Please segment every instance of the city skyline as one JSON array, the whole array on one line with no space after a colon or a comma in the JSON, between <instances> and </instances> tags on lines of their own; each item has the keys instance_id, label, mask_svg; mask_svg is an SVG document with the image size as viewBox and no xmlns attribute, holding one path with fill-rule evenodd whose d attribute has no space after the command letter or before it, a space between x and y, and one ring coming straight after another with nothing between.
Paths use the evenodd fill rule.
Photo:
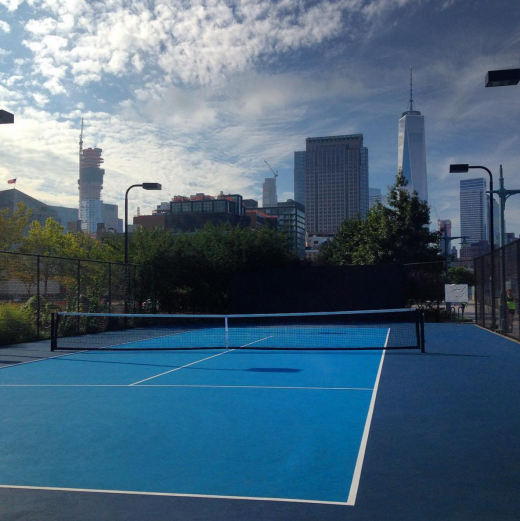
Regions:
<instances>
[{"instance_id":1,"label":"city skyline","mask_svg":"<svg viewBox=\"0 0 520 521\"><path fill-rule=\"evenodd\" d=\"M370 185L385 192L397 173L398 119L408 103L408 68L413 65L416 106L427 118L427 160L431 221L451 219L455 235L460 233L458 183L465 176L448 174L449 163L485 164L498 177L499 165L503 163L506 188L519 188L520 138L515 124L520 114L519 87L484 89L486 71L518 67L520 5L513 1L480 1L478 9L469 9L466 0L412 2L376 1L362 3L322 0L307 8L296 2L266 4L255 11L238 1L220 9L202 2L202 19L194 6L184 5L173 11L173 2L129 2L124 4L64 2L47 3L0 0L0 107L15 114L15 124L1 129L0 182L17 178L17 188L53 205L72 207L77 201L77 139L82 115L85 119L85 139L91 146L102 148L107 162L103 202L122 205L126 186L145 181L161 182L167 199L178 193L213 192L243 193L246 198L261 199L263 181L269 172L262 158L277 166L279 200L294 198L294 151L302 150L307 136L362 133L370 154ZM520 232L520 197L511 197L506 208L507 231ZM130 216L140 207L147 212L156 206L154 194L137 190L130 199Z\"/></svg>"}]
</instances>

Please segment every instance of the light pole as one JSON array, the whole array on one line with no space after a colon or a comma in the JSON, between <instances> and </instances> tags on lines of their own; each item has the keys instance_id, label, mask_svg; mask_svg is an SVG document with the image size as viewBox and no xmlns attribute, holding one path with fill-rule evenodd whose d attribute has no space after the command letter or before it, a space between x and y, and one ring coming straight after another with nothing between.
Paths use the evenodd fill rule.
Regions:
<instances>
[{"instance_id":1,"label":"light pole","mask_svg":"<svg viewBox=\"0 0 520 521\"><path fill-rule=\"evenodd\" d=\"M450 258L451 254L448 253L451 241L454 240L461 239L463 245L466 244L467 236L448 236L447 233L446 226L443 229L444 235L441 237L444 243L445 259L445 267L446 283L448 283L449 277Z\"/></svg>"},{"instance_id":2,"label":"light pole","mask_svg":"<svg viewBox=\"0 0 520 521\"><path fill-rule=\"evenodd\" d=\"M520 69L508 69L504 70L488 71L486 75L485 82L485 87L497 87L518 85L520 81ZM520 190L505 190L504 183L502 165L500 167L500 186L499 190L495 191L499 196L500 206L500 247L505 246L505 204L508 197L512 195L520 193ZM505 287L505 257L504 252L501 248L500 253L501 281L501 327L505 331L505 310L506 306Z\"/></svg>"},{"instance_id":3,"label":"light pole","mask_svg":"<svg viewBox=\"0 0 520 521\"><path fill-rule=\"evenodd\" d=\"M468 164L450 164L450 173L466 173L471 169L483 169L489 174L490 180L490 207L489 212L490 236L491 258L491 265L494 266L494 229L493 200L494 202L493 193L493 176L490 170L483 166L471 166ZM491 330L496 329L495 292L495 287L494 278L492 275L491 280L491 289L490 287L491 295L492 319Z\"/></svg>"},{"instance_id":4,"label":"light pole","mask_svg":"<svg viewBox=\"0 0 520 521\"><path fill-rule=\"evenodd\" d=\"M490 180L490 207L489 211L490 213L489 217L490 231L490 241L491 251L495 250L494 249L494 236L493 201L493 176L490 170L483 166L471 166L468 164L450 164L450 173L467 173L471 169L481 169L485 170L489 174Z\"/></svg>"},{"instance_id":5,"label":"light pole","mask_svg":"<svg viewBox=\"0 0 520 521\"><path fill-rule=\"evenodd\" d=\"M161 190L162 188L161 183L143 183L141 184L136 184L132 185L126 190L125 197L125 261L124 259L125 264L128 264L128 194L131 189L135 187L141 187L145 190Z\"/></svg>"}]
</instances>

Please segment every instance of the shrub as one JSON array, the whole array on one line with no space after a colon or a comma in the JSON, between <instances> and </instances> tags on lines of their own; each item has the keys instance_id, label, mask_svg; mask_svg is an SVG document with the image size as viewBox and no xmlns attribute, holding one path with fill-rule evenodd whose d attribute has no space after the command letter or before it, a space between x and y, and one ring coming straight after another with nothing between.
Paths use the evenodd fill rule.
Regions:
<instances>
[{"instance_id":1,"label":"shrub","mask_svg":"<svg viewBox=\"0 0 520 521\"><path fill-rule=\"evenodd\" d=\"M0 345L5 345L27 341L31 341L35 339L36 335L36 329L33 315L28 309L16 304L10 303L0 303Z\"/></svg>"}]
</instances>

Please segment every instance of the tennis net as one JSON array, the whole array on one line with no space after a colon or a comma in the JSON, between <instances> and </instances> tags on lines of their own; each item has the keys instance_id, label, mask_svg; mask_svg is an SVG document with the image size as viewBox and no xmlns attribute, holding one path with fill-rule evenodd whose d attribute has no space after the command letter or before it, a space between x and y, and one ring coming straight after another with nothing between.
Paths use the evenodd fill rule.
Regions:
<instances>
[{"instance_id":1,"label":"tennis net","mask_svg":"<svg viewBox=\"0 0 520 521\"><path fill-rule=\"evenodd\" d=\"M424 327L421 311L414 309L387 310L250 315L174 315L79 313L60 312L53 315L51 350L175 350L198 349L240 349L285 350L411 349L424 349Z\"/></svg>"}]
</instances>

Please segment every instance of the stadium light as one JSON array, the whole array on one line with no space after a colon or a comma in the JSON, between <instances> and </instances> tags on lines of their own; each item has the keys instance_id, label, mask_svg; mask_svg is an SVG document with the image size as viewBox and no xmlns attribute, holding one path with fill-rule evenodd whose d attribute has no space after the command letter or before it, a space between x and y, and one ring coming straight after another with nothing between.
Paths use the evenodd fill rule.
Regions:
<instances>
[{"instance_id":1,"label":"stadium light","mask_svg":"<svg viewBox=\"0 0 520 521\"><path fill-rule=\"evenodd\" d=\"M125 264L128 264L128 194L131 189L135 187L141 187L145 190L162 190L162 185L159 183L143 183L141 184L136 184L132 185L126 190L125 197L125 261L124 259Z\"/></svg>"},{"instance_id":2,"label":"stadium light","mask_svg":"<svg viewBox=\"0 0 520 521\"><path fill-rule=\"evenodd\" d=\"M0 110L0 124L10 124L14 123L14 115L4 110Z\"/></svg>"},{"instance_id":3,"label":"stadium light","mask_svg":"<svg viewBox=\"0 0 520 521\"><path fill-rule=\"evenodd\" d=\"M487 71L485 82L485 87L491 87L510 86L517 85L520 81L520 69L509 69L505 70Z\"/></svg>"}]
</instances>

